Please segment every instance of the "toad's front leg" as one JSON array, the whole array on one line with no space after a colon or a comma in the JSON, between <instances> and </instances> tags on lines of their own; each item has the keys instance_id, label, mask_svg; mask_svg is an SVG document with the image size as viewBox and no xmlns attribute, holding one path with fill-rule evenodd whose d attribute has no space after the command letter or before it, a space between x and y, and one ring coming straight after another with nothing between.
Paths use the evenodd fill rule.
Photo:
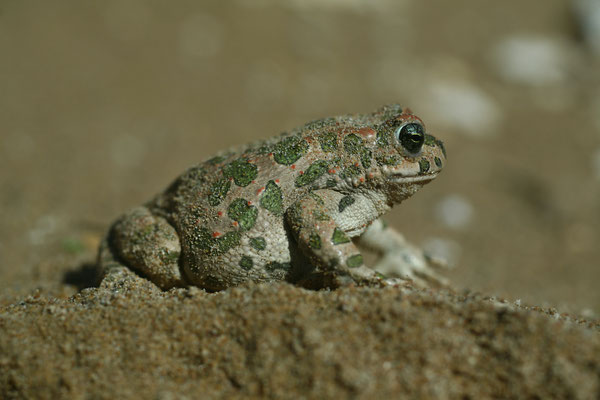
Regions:
<instances>
[{"instance_id":1,"label":"toad's front leg","mask_svg":"<svg viewBox=\"0 0 600 400\"><path fill-rule=\"evenodd\" d=\"M340 228L332 216L332 208L336 206L340 194L324 189L314 191L298 201L286 212L286 219L289 227L301 250L316 268L316 274L325 277L323 286L328 286L327 280L331 279L332 286L341 286L353 283L362 284L378 284L382 282L380 276L373 270L364 265L362 255L345 231Z\"/></svg>"}]
</instances>

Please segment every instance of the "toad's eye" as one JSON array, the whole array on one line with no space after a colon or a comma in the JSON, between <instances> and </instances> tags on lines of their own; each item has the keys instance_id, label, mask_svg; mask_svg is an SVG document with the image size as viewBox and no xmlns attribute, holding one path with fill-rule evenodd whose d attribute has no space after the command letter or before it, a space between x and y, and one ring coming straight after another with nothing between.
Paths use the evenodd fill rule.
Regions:
<instances>
[{"instance_id":1,"label":"toad's eye","mask_svg":"<svg viewBox=\"0 0 600 400\"><path fill-rule=\"evenodd\" d=\"M398 128L395 133L396 137L399 142L409 153L414 154L418 153L421 149L423 145L425 139L424 130L421 124L413 123L409 123Z\"/></svg>"}]
</instances>

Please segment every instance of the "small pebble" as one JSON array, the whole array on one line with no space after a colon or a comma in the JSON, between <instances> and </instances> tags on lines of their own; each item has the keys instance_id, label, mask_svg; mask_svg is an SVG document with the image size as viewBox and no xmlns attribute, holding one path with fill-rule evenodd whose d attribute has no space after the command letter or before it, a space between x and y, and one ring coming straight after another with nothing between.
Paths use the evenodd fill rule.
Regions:
<instances>
[{"instance_id":1,"label":"small pebble","mask_svg":"<svg viewBox=\"0 0 600 400\"><path fill-rule=\"evenodd\" d=\"M490 96L478 87L464 82L440 81L431 84L424 95L424 99L420 102L436 122L449 128L473 137L482 137L489 136L495 133L495 128L500 122L502 115L501 110Z\"/></svg>"},{"instance_id":2,"label":"small pebble","mask_svg":"<svg viewBox=\"0 0 600 400\"><path fill-rule=\"evenodd\" d=\"M29 230L28 234L30 243L34 245L40 245L44 243L48 237L57 231L57 229L61 226L63 221L58 217L54 215L44 215L37 219L32 229Z\"/></svg>"},{"instance_id":3,"label":"small pebble","mask_svg":"<svg viewBox=\"0 0 600 400\"><path fill-rule=\"evenodd\" d=\"M494 46L490 56L494 68L501 77L510 82L535 87L541 87L563 83L570 78L575 57L572 50L561 40L548 37L523 35L519 36L506 37Z\"/></svg>"},{"instance_id":4,"label":"small pebble","mask_svg":"<svg viewBox=\"0 0 600 400\"><path fill-rule=\"evenodd\" d=\"M472 221L473 213L473 207L467 199L460 195L454 194L445 197L439 202L436 208L436 215L441 222L448 227L454 229L461 229L466 227Z\"/></svg>"}]
</instances>

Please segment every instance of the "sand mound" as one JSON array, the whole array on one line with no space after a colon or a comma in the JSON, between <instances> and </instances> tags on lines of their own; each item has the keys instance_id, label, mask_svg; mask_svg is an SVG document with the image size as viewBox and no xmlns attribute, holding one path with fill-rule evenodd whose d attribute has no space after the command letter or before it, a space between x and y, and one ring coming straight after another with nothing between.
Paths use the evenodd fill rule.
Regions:
<instances>
[{"instance_id":1,"label":"sand mound","mask_svg":"<svg viewBox=\"0 0 600 400\"><path fill-rule=\"evenodd\" d=\"M445 290L419 290L407 285L401 288L347 288L334 291L309 291L283 283L268 285L247 285L211 295L197 289L160 292L148 286L114 292L98 288L86 289L69 300L34 298L2 309L0 316L0 398L202 398L244 396L261 396L275 398L384 398L394 396L422 398L598 398L600 394L600 337L597 324L574 319L547 311L505 304L475 295L461 295Z\"/></svg>"}]
</instances>

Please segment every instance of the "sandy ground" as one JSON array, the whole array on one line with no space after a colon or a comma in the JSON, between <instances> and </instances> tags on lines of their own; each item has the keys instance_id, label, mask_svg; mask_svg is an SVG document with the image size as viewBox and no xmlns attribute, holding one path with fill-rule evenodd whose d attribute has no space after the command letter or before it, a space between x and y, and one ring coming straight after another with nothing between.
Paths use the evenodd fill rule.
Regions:
<instances>
[{"instance_id":1,"label":"sandy ground","mask_svg":"<svg viewBox=\"0 0 600 400\"><path fill-rule=\"evenodd\" d=\"M0 398L128 398L142 393L146 398L185 398L260 395L272 397L363 397L397 394L415 397L598 398L600 391L600 342L597 322L600 312L600 59L589 50L567 0L483 2L478 0L316 1L146 2L117 0L92 4L78 2L0 1ZM350 288L334 292L311 292L287 285L249 286L210 295L196 289L160 293L143 284L137 292L114 293L91 288L96 245L112 220L125 210L151 198L184 169L224 148L274 134L320 117L351 112L366 112L391 101L410 106L447 145L449 160L441 177L393 211L387 220L415 243L446 256L456 267L447 274L455 291Z\"/></svg>"},{"instance_id":2,"label":"sandy ground","mask_svg":"<svg viewBox=\"0 0 600 400\"><path fill-rule=\"evenodd\" d=\"M555 398L594 399L600 392L600 324L576 322L552 312L525 309L472 296L433 291L415 291L410 287L384 289L343 289L332 292L309 291L284 284L241 287L210 295L198 290L153 291L143 286L131 292L116 293L90 288L67 301L33 296L4 310L1 322L0 387L5 398L156 398L161 399L235 397L295 398Z\"/></svg>"}]
</instances>

